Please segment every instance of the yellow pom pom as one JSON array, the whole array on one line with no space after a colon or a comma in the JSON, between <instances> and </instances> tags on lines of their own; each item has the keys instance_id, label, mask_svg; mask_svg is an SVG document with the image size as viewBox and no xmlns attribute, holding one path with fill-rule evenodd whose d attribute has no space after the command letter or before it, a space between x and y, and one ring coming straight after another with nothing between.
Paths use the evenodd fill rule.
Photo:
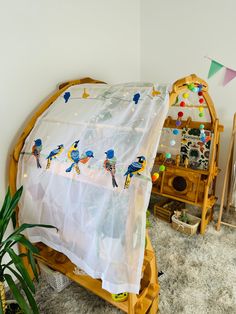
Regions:
<instances>
[{"instance_id":1,"label":"yellow pom pom","mask_svg":"<svg viewBox=\"0 0 236 314\"><path fill-rule=\"evenodd\" d=\"M153 174L152 177L152 181L153 183L158 180L159 176L159 172L158 174L157 172Z\"/></svg>"},{"instance_id":2,"label":"yellow pom pom","mask_svg":"<svg viewBox=\"0 0 236 314\"><path fill-rule=\"evenodd\" d=\"M185 99L189 97L189 94L188 93L184 93L183 95L183 99L184 97Z\"/></svg>"},{"instance_id":3,"label":"yellow pom pom","mask_svg":"<svg viewBox=\"0 0 236 314\"><path fill-rule=\"evenodd\" d=\"M203 112L204 111L204 107L200 106L199 108L199 112Z\"/></svg>"}]
</instances>

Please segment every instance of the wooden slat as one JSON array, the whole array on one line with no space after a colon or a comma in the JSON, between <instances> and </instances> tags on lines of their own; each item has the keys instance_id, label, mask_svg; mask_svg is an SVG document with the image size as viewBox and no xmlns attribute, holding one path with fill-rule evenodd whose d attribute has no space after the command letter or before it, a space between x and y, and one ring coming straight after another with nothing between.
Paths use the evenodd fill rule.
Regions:
<instances>
[{"instance_id":1,"label":"wooden slat","mask_svg":"<svg viewBox=\"0 0 236 314\"><path fill-rule=\"evenodd\" d=\"M128 311L128 303L127 301L123 302L115 302L112 298L110 293L103 289L102 288L102 283L100 280L94 279L92 277L85 275L78 275L74 274L75 265L71 262L68 260L64 263L63 264L57 263L55 263L54 258L53 256L48 256L45 245L45 249L41 250L39 255L36 256L37 259L53 269L65 275L69 278L88 290L97 295L111 304L118 308L127 313Z\"/></svg>"}]
</instances>

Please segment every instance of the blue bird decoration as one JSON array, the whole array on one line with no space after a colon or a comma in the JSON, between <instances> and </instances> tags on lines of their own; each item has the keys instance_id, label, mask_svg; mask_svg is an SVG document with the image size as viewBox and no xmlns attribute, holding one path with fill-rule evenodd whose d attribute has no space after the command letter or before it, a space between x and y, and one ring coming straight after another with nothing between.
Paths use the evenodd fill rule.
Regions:
<instances>
[{"instance_id":1,"label":"blue bird decoration","mask_svg":"<svg viewBox=\"0 0 236 314\"><path fill-rule=\"evenodd\" d=\"M56 149L52 150L46 159L47 159L47 164L46 169L49 169L51 165L51 161L54 159L55 159L61 154L64 149L64 145L62 144L60 145L58 145Z\"/></svg>"},{"instance_id":2,"label":"blue bird decoration","mask_svg":"<svg viewBox=\"0 0 236 314\"><path fill-rule=\"evenodd\" d=\"M136 93L133 97L133 101L136 103L134 104L138 104L138 102L140 98L141 94L140 96L140 93Z\"/></svg>"},{"instance_id":3,"label":"blue bird decoration","mask_svg":"<svg viewBox=\"0 0 236 314\"><path fill-rule=\"evenodd\" d=\"M130 188L129 187L131 180L131 178L136 174L140 174L146 167L146 158L143 156L139 156L138 158L137 156L138 162L134 162L128 166L128 168L124 176L126 176L125 184L124 185L124 189Z\"/></svg>"},{"instance_id":4,"label":"blue bird decoration","mask_svg":"<svg viewBox=\"0 0 236 314\"><path fill-rule=\"evenodd\" d=\"M34 144L32 148L32 154L35 158L36 160L37 168L42 168L40 162L39 157L40 159L40 155L42 148L42 140L40 139L36 139L34 142Z\"/></svg>"},{"instance_id":5,"label":"blue bird decoration","mask_svg":"<svg viewBox=\"0 0 236 314\"><path fill-rule=\"evenodd\" d=\"M71 95L70 92L65 92L64 97L63 95L65 102L66 103L67 103Z\"/></svg>"},{"instance_id":6,"label":"blue bird decoration","mask_svg":"<svg viewBox=\"0 0 236 314\"><path fill-rule=\"evenodd\" d=\"M106 157L106 158L104 162L104 168L109 172L110 172L112 179L112 184L113 188L118 187L118 185L115 178L116 168L116 164L117 158L116 160L115 154L113 149L111 149L106 152L105 151Z\"/></svg>"},{"instance_id":7,"label":"blue bird decoration","mask_svg":"<svg viewBox=\"0 0 236 314\"><path fill-rule=\"evenodd\" d=\"M79 161L81 163L85 164L91 159L89 158L94 158L93 152L90 150L87 151L81 155L81 157Z\"/></svg>"}]
</instances>

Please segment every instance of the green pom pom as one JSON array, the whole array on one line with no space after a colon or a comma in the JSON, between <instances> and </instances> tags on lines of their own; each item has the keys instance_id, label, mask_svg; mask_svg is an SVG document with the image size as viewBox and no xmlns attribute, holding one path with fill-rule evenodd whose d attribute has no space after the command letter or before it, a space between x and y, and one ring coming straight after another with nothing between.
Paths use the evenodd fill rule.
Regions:
<instances>
[{"instance_id":1,"label":"green pom pom","mask_svg":"<svg viewBox=\"0 0 236 314\"><path fill-rule=\"evenodd\" d=\"M188 89L192 91L194 88L195 87L193 83L192 83L188 85Z\"/></svg>"},{"instance_id":2,"label":"green pom pom","mask_svg":"<svg viewBox=\"0 0 236 314\"><path fill-rule=\"evenodd\" d=\"M162 164L159 168L160 171L165 171L165 166L163 165Z\"/></svg>"},{"instance_id":3,"label":"green pom pom","mask_svg":"<svg viewBox=\"0 0 236 314\"><path fill-rule=\"evenodd\" d=\"M204 117L204 113L202 112L200 112L199 115L199 117Z\"/></svg>"},{"instance_id":4,"label":"green pom pom","mask_svg":"<svg viewBox=\"0 0 236 314\"><path fill-rule=\"evenodd\" d=\"M204 129L204 125L202 124L200 124L199 128L200 130Z\"/></svg>"},{"instance_id":5,"label":"green pom pom","mask_svg":"<svg viewBox=\"0 0 236 314\"><path fill-rule=\"evenodd\" d=\"M171 153L166 153L166 157L167 159L171 158Z\"/></svg>"}]
</instances>

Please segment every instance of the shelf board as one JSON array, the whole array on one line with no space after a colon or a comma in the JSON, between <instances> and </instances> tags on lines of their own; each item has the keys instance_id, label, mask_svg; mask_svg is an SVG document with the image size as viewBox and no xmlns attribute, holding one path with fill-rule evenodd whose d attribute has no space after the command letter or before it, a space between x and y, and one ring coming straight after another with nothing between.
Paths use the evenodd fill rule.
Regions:
<instances>
[{"instance_id":1,"label":"shelf board","mask_svg":"<svg viewBox=\"0 0 236 314\"><path fill-rule=\"evenodd\" d=\"M176 170L176 171L180 170L184 172L191 173L191 172L196 173L203 174L201 175L206 175L208 176L210 172L208 171L210 170L194 169L190 168L186 168L183 166L176 167L176 165L172 165L164 162L155 160L154 163L154 165L160 166L159 165L163 164L167 167L165 168L172 168Z\"/></svg>"},{"instance_id":2,"label":"shelf board","mask_svg":"<svg viewBox=\"0 0 236 314\"><path fill-rule=\"evenodd\" d=\"M187 200L186 200L180 196L181 197L178 197L159 192L157 187L154 185L153 184L152 190L152 194L161 196L172 199L186 203L196 206L201 207L203 206L203 202L194 202ZM208 195L208 200L212 200L213 206L217 199L216 197L212 195Z\"/></svg>"},{"instance_id":3,"label":"shelf board","mask_svg":"<svg viewBox=\"0 0 236 314\"><path fill-rule=\"evenodd\" d=\"M204 204L203 203L193 202L180 197L177 197L170 195L162 193L159 192L157 188L158 187L153 186L152 189L152 194L161 196L172 199L179 201L183 201L182 202L194 205L200 207Z\"/></svg>"}]
</instances>

